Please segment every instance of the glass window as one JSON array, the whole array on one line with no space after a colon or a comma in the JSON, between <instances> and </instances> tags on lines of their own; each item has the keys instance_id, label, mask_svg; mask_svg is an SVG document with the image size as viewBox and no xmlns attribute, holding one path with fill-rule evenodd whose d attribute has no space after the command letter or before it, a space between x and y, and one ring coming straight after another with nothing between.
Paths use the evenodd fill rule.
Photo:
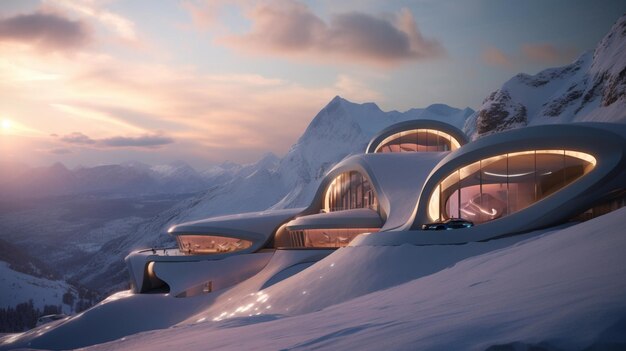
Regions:
<instances>
[{"instance_id":1,"label":"glass window","mask_svg":"<svg viewBox=\"0 0 626 351\"><path fill-rule=\"evenodd\" d=\"M447 151L459 149L460 145L458 141L448 134L440 131L428 129L414 129L400 132L392 135L383 140L380 145L376 148L375 152L424 152Z\"/></svg>"},{"instance_id":2,"label":"glass window","mask_svg":"<svg viewBox=\"0 0 626 351\"><path fill-rule=\"evenodd\" d=\"M509 186L508 213L514 213L527 207L536 201L536 188L535 184L536 180L536 163L535 151L528 152L512 153L508 155L508 174L507 179Z\"/></svg>"},{"instance_id":3,"label":"glass window","mask_svg":"<svg viewBox=\"0 0 626 351\"><path fill-rule=\"evenodd\" d=\"M565 150L564 155L565 155L564 159L565 175L564 173L565 183L567 184L575 180L583 175L587 173L595 166L596 162L595 158L590 155L578 152L571 151Z\"/></svg>"},{"instance_id":4,"label":"glass window","mask_svg":"<svg viewBox=\"0 0 626 351\"><path fill-rule=\"evenodd\" d=\"M445 199L441 203L442 208L441 213L442 219L457 218L459 217L459 193L458 189L459 181L459 174L458 169L445 179L441 184L441 199Z\"/></svg>"},{"instance_id":5,"label":"glass window","mask_svg":"<svg viewBox=\"0 0 626 351\"><path fill-rule=\"evenodd\" d=\"M378 211L378 203L374 191L371 187L369 181L358 172L353 171L340 174L329 185L326 192L324 202L324 211L329 212L352 209L365 208L369 208Z\"/></svg>"},{"instance_id":6,"label":"glass window","mask_svg":"<svg viewBox=\"0 0 626 351\"><path fill-rule=\"evenodd\" d=\"M559 190L592 170L596 162L593 156L579 152L564 150L538 150L504 154L484 159L456 170L442 181L431 196L428 207L428 215L433 220L439 219L443 220L453 217L459 217L478 224L493 220L521 210Z\"/></svg>"},{"instance_id":7,"label":"glass window","mask_svg":"<svg viewBox=\"0 0 626 351\"><path fill-rule=\"evenodd\" d=\"M561 188L565 185L565 157L564 150L547 150L536 154L536 178L537 200L541 199L553 193Z\"/></svg>"},{"instance_id":8,"label":"glass window","mask_svg":"<svg viewBox=\"0 0 626 351\"><path fill-rule=\"evenodd\" d=\"M401 148L402 152L414 152L418 151L417 148L417 135L415 131L409 131L405 132L401 132Z\"/></svg>"},{"instance_id":9,"label":"glass window","mask_svg":"<svg viewBox=\"0 0 626 351\"><path fill-rule=\"evenodd\" d=\"M476 162L472 164L462 168L459 170L460 184L460 202L459 217L473 222L477 222L480 215L479 211L475 208L477 204L480 204L481 194L481 179L480 162Z\"/></svg>"},{"instance_id":10,"label":"glass window","mask_svg":"<svg viewBox=\"0 0 626 351\"><path fill-rule=\"evenodd\" d=\"M192 255L197 254L218 254L239 251L251 247L252 243L251 241L235 238L210 235L177 235L176 239L178 243L180 251L186 254Z\"/></svg>"},{"instance_id":11,"label":"glass window","mask_svg":"<svg viewBox=\"0 0 626 351\"><path fill-rule=\"evenodd\" d=\"M287 247L302 248L337 248L347 246L357 235L364 233L378 232L380 228L335 228L331 229L310 229L289 231L290 243Z\"/></svg>"},{"instance_id":12,"label":"glass window","mask_svg":"<svg viewBox=\"0 0 626 351\"><path fill-rule=\"evenodd\" d=\"M427 151L435 152L438 151L438 136L435 131L431 130L427 130Z\"/></svg>"}]
</instances>

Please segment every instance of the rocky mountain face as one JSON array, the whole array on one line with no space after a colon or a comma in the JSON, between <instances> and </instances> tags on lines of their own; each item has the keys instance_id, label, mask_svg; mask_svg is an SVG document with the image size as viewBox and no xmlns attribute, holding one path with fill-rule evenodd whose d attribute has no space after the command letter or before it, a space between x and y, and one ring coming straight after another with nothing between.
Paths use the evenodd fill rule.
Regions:
<instances>
[{"instance_id":1,"label":"rocky mountain face","mask_svg":"<svg viewBox=\"0 0 626 351\"><path fill-rule=\"evenodd\" d=\"M187 221L222 215L274 209L303 207L308 205L324 175L337 163L349 155L363 152L373 135L391 124L412 119L435 119L447 122L461 128L466 118L475 111L468 108L462 110L439 104L420 109L414 109L404 112L393 111L384 112L375 103L355 104L340 97L336 97L317 114L303 134L282 159L270 153L256 163L244 166L223 165L233 170L227 182L213 186L198 195L182 201L172 208L145 222L136 230L108 243L98 252L94 254L75 276L82 283L101 291L112 290L124 286L127 280L123 259L131 250L148 247L173 246L173 242L166 232L171 225Z\"/></svg>"},{"instance_id":2,"label":"rocky mountain face","mask_svg":"<svg viewBox=\"0 0 626 351\"><path fill-rule=\"evenodd\" d=\"M626 15L620 18L610 31L600 42L593 53L589 52L584 54L571 64L562 67L547 69L535 75L518 74L486 98L478 110L466 122L464 131L473 139L504 130L540 124L578 122L585 121L626 122L626 37Z\"/></svg>"}]
</instances>

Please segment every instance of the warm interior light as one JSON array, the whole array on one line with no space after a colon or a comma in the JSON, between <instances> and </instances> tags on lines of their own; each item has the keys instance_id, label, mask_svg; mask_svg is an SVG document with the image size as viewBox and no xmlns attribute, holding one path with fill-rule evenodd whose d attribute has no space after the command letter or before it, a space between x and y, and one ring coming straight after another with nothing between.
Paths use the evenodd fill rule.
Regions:
<instances>
[{"instance_id":1,"label":"warm interior light","mask_svg":"<svg viewBox=\"0 0 626 351\"><path fill-rule=\"evenodd\" d=\"M385 146L391 142L402 137L403 135L421 133L425 133L434 135L450 142L450 151L454 151L460 147L460 143L453 137L445 132L432 129L413 129L399 132L391 135L387 137L375 147L374 153L378 153Z\"/></svg>"},{"instance_id":2,"label":"warm interior light","mask_svg":"<svg viewBox=\"0 0 626 351\"><path fill-rule=\"evenodd\" d=\"M154 268L154 261L152 261L148 263L147 268L147 273L150 278L151 278L155 277Z\"/></svg>"},{"instance_id":3,"label":"warm interior light","mask_svg":"<svg viewBox=\"0 0 626 351\"><path fill-rule=\"evenodd\" d=\"M546 149L544 150L530 150L498 155L480 160L457 169L441 180L431 195L427 211L431 221L456 217L472 220L476 225L499 218L521 210L565 187L591 171L597 163L596 157L583 152L560 149Z\"/></svg>"},{"instance_id":4,"label":"warm interior light","mask_svg":"<svg viewBox=\"0 0 626 351\"><path fill-rule=\"evenodd\" d=\"M502 174L483 171L483 173L491 176L500 177L510 177L508 178L515 177L519 177L524 176L535 173L534 171L530 172L521 173L513 174Z\"/></svg>"}]
</instances>

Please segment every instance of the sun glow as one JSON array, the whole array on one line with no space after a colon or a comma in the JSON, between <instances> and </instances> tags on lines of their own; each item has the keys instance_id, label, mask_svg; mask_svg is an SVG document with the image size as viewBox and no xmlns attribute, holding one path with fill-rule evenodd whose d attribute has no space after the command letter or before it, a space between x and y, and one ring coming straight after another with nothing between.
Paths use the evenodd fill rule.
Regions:
<instances>
[{"instance_id":1,"label":"sun glow","mask_svg":"<svg viewBox=\"0 0 626 351\"><path fill-rule=\"evenodd\" d=\"M7 131L11 130L12 126L12 121L8 119L2 119L2 120L1 124L0 124L3 131Z\"/></svg>"}]
</instances>

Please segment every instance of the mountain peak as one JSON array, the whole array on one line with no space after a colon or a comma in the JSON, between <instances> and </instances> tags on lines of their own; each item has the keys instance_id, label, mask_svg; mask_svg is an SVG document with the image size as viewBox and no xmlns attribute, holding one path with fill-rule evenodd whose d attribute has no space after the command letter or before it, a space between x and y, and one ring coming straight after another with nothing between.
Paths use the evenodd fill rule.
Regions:
<instances>
[{"instance_id":1,"label":"mountain peak","mask_svg":"<svg viewBox=\"0 0 626 351\"><path fill-rule=\"evenodd\" d=\"M616 22L611 29L600 42L594 51L592 67L591 67L590 71L597 74L602 74L606 72L613 75L618 75L624 71L626 63L626 14L623 14Z\"/></svg>"},{"instance_id":2,"label":"mountain peak","mask_svg":"<svg viewBox=\"0 0 626 351\"><path fill-rule=\"evenodd\" d=\"M447 116L458 113L460 110L456 108L451 107L448 105L440 103L436 103L428 106L425 110L429 111L430 112L438 114L438 115Z\"/></svg>"},{"instance_id":3,"label":"mountain peak","mask_svg":"<svg viewBox=\"0 0 626 351\"><path fill-rule=\"evenodd\" d=\"M49 167L47 168L51 171L58 171L67 172L68 170L66 166L62 163L60 162L56 162Z\"/></svg>"}]
</instances>

